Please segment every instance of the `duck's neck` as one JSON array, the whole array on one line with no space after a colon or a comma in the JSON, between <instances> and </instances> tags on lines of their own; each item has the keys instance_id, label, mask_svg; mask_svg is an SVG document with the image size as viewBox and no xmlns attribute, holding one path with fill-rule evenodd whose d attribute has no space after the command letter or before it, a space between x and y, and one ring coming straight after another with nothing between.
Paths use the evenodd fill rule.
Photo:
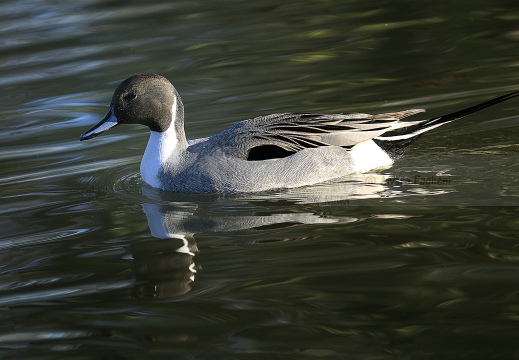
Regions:
<instances>
[{"instance_id":1,"label":"duck's neck","mask_svg":"<svg viewBox=\"0 0 519 360\"><path fill-rule=\"evenodd\" d=\"M150 137L141 162L140 170L143 181L155 188L162 188L159 175L173 168L180 161L182 153L187 149L187 142L184 131L183 110L183 106L179 96L177 96L173 105L171 114L172 118L172 122L168 129L162 132L150 131Z\"/></svg>"}]
</instances>

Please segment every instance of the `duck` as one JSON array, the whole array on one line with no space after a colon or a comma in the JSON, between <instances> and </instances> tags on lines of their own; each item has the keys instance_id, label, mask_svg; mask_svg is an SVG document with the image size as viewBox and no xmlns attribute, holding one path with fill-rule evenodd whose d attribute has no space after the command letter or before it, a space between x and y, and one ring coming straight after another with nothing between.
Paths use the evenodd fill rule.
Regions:
<instances>
[{"instance_id":1,"label":"duck","mask_svg":"<svg viewBox=\"0 0 519 360\"><path fill-rule=\"evenodd\" d=\"M140 124L149 128L150 135L140 166L141 177L144 183L161 190L184 193L237 193L256 192L313 185L362 173L388 168L402 155L408 147L424 133L470 114L518 96L519 91L509 93L459 111L424 120L400 120L426 111L421 108L373 115L362 113L335 114L297 113L279 113L256 117L235 123L223 131L208 137L187 140L184 128L184 105L175 87L163 76L151 73L132 75L120 83L114 91L108 111L103 119L80 136L80 141L89 140L114 127L124 124Z\"/></svg>"}]
</instances>

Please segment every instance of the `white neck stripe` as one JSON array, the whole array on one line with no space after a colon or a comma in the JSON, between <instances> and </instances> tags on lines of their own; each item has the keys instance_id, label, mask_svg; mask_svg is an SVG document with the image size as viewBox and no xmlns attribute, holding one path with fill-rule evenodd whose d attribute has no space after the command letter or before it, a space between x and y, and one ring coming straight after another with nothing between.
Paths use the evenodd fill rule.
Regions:
<instances>
[{"instance_id":1,"label":"white neck stripe","mask_svg":"<svg viewBox=\"0 0 519 360\"><path fill-rule=\"evenodd\" d=\"M162 188L158 175L166 169L169 164L174 163L170 157L175 156L175 150L177 149L178 141L175 125L177 106L177 101L175 97L171 112L172 122L166 131L162 132L151 131L149 140L141 162L140 170L143 181L154 187L158 188Z\"/></svg>"}]
</instances>

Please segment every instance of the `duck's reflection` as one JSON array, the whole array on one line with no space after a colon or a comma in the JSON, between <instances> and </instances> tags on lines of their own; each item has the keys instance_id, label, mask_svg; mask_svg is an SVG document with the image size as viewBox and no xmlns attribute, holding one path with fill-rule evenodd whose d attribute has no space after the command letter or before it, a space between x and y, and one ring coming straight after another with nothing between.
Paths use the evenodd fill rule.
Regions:
<instances>
[{"instance_id":1,"label":"duck's reflection","mask_svg":"<svg viewBox=\"0 0 519 360\"><path fill-rule=\"evenodd\" d=\"M195 233L221 232L251 229L265 229L271 226L276 228L298 224L336 223L340 220L325 217L311 213L291 213L244 215L234 214L226 216L205 216L195 214L198 205L174 204L169 205L150 203L145 203L142 207L147 219L151 234L156 239L131 243L130 248L132 270L137 282L133 292L134 296L144 298L162 298L173 297L185 294L191 290L191 284L194 280L198 267L194 261L194 257L199 251L194 237ZM343 218L341 222L349 222L357 220L353 218Z\"/></svg>"},{"instance_id":2,"label":"duck's reflection","mask_svg":"<svg viewBox=\"0 0 519 360\"><path fill-rule=\"evenodd\" d=\"M375 174L360 174L348 183L343 182L320 184L313 187L290 189L278 193L238 195L232 196L172 194L158 191L145 186L141 189L146 199L142 206L153 239L131 243L130 248L132 268L137 282L133 292L135 297L158 298L174 297L188 293L199 267L195 264L195 256L199 252L195 239L195 234L247 231L253 242L259 241L263 242L282 241L274 230L289 226L340 223L348 223L362 220L362 216L340 216L340 212L328 211L330 204L334 203L344 210L344 201L357 200L370 200L396 196L417 195L435 195L452 191L449 187L424 188L408 181L408 194L402 186L393 186L399 182L405 184L400 178L390 183L391 177L387 175Z\"/></svg>"},{"instance_id":3,"label":"duck's reflection","mask_svg":"<svg viewBox=\"0 0 519 360\"><path fill-rule=\"evenodd\" d=\"M172 209L168 211L167 207L156 204L143 204L143 210L146 215L151 234L155 239L147 241L132 243L129 248L132 255L132 267L137 283L132 294L137 297L172 297L188 293L191 288L190 283L195 280L196 268L193 258L198 251L193 235L178 228L178 224L190 217L193 213Z\"/></svg>"}]
</instances>

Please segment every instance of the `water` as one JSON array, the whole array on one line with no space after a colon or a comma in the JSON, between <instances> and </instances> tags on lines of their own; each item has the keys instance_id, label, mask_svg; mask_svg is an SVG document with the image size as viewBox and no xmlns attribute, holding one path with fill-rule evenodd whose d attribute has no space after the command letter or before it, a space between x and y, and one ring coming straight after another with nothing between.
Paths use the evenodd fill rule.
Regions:
<instances>
[{"instance_id":1,"label":"water","mask_svg":"<svg viewBox=\"0 0 519 360\"><path fill-rule=\"evenodd\" d=\"M187 137L207 136L239 120L275 112L390 112L421 106L433 117L517 89L519 82L519 9L511 0L488 3L323 1L285 2L112 2L4 1L0 23L0 126L1 136L0 215L0 356L4 359L170 359L252 359L267 358L314 359L508 359L517 357L519 229L518 106L516 99L436 130L420 139L391 169L307 188L248 195L188 195L160 193L143 186L137 168L147 140L147 132L137 126L119 127L89 142L78 142L79 135L103 116L117 82L134 73L155 71L171 79L185 102Z\"/></svg>"}]
</instances>

